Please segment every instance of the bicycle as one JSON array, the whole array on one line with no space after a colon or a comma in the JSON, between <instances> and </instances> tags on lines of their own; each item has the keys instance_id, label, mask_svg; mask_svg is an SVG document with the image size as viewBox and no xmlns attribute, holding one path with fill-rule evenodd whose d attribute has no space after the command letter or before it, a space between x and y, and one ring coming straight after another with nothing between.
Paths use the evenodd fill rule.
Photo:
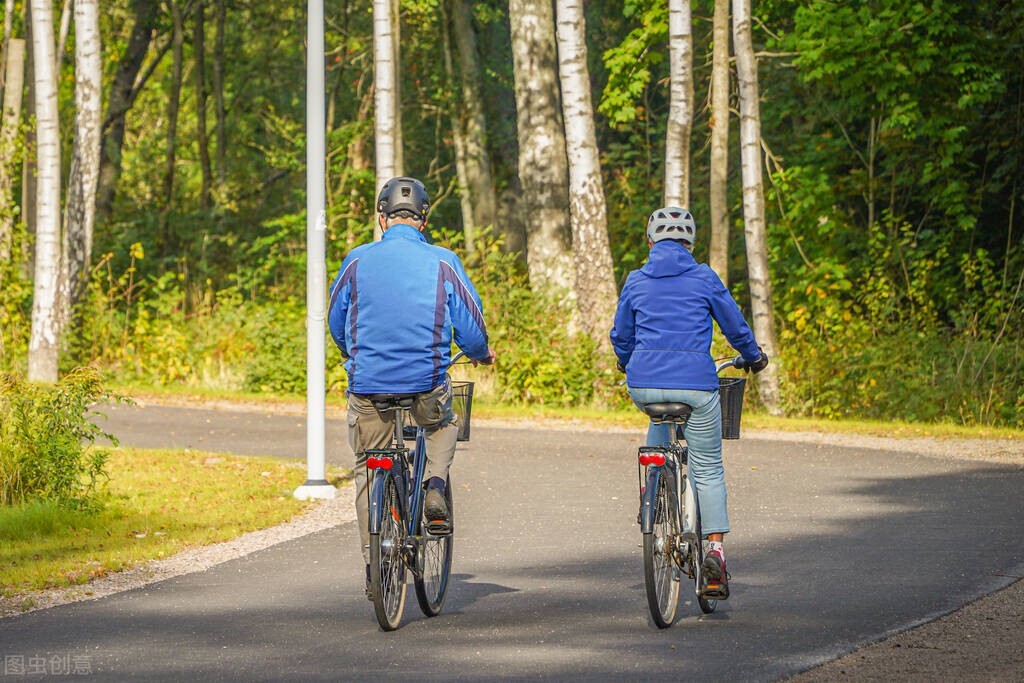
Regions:
<instances>
[{"instance_id":1,"label":"bicycle","mask_svg":"<svg viewBox=\"0 0 1024 683\"><path fill-rule=\"evenodd\" d=\"M449 584L454 532L454 512L450 477L446 480L445 494L452 521L449 529L442 533L430 529L423 515L425 492L424 474L426 463L425 434L423 427L407 427L403 420L416 399L416 394L375 394L368 397L380 414L395 412L393 444L390 448L366 450L367 477L372 479L368 499L369 515L370 595L381 630L390 631L397 629L403 615L407 588L406 572L411 571L418 603L425 616L434 617L441 613ZM453 382L453 402L464 398L458 441L468 441L472 382ZM413 450L407 448L405 439L415 435ZM451 360L453 365L463 354L459 353Z\"/></svg>"},{"instance_id":2,"label":"bicycle","mask_svg":"<svg viewBox=\"0 0 1024 683\"><path fill-rule=\"evenodd\" d=\"M681 579L683 574L693 581L695 595L702 613L709 614L715 611L718 601L708 596L709 584L702 571L702 565L708 549L708 542L702 535L699 502L696 490L687 472L688 449L678 442L693 409L688 403L648 403L643 410L655 424L673 423L672 438L668 446L642 446L638 453L638 477L640 481L641 505L638 519L643 535L643 564L648 608L658 628L670 628L676 617ZM728 367L746 369L747 364L740 356L716 366L718 374Z\"/></svg>"}]
</instances>

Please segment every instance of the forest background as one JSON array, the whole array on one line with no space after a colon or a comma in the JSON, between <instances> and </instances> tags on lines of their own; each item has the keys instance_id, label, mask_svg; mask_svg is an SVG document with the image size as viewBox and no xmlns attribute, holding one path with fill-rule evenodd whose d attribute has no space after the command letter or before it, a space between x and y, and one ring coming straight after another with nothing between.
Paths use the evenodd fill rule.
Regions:
<instances>
[{"instance_id":1,"label":"forest background","mask_svg":"<svg viewBox=\"0 0 1024 683\"><path fill-rule=\"evenodd\" d=\"M753 38L758 57L768 259L778 340L780 410L792 415L894 419L1024 427L1023 221L1018 201L1024 193L1024 4L999 0L873 0L846 2L765 0L753 4ZM103 123L94 238L60 341L60 370L91 364L116 384L297 396L305 389L305 5L234 0L108 0L99 15ZM538 181L522 168L511 7L518 3L401 0L397 64L403 171L424 180L433 198L430 239L459 251L480 291L498 363L484 389L493 402L577 407L622 405L626 400L602 337L572 322L578 290L540 286L527 260ZM601 0L585 3L587 57L614 282L619 283L646 258L645 218L662 204L670 94L667 5L649 0ZM372 239L374 168L374 26L371 2L327 0L327 226L329 278L351 247ZM4 121L0 257L0 370L23 376L28 369L36 262L36 121L29 77L16 126ZM690 142L689 203L698 223L697 260L708 260L710 237L710 99L713 2L691 2L694 106ZM494 202L492 222L470 221L456 148L469 115L482 124ZM737 125L729 128L727 280L742 307L750 307ZM56 10L58 111L62 157L73 158L76 106L75 30L59 20L71 5L65 1ZM5 61L13 37L27 37L26 3L6 0ZM339 356L328 347L328 383L335 395L345 387ZM729 91L734 117L739 109L735 69ZM467 102L467 76L477 85L478 101ZM551 194L566 197L564 173Z\"/></svg>"}]
</instances>

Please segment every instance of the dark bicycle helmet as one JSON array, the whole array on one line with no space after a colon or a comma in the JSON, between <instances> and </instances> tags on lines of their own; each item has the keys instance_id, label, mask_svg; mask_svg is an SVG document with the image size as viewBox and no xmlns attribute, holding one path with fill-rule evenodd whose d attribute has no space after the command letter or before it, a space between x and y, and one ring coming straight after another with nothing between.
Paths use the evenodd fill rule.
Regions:
<instances>
[{"instance_id":1,"label":"dark bicycle helmet","mask_svg":"<svg viewBox=\"0 0 1024 683\"><path fill-rule=\"evenodd\" d=\"M669 239L685 241L688 249L692 250L695 243L696 225L691 213L686 209L678 207L665 207L652 212L647 225L646 233L650 242L654 243Z\"/></svg>"},{"instance_id":2,"label":"dark bicycle helmet","mask_svg":"<svg viewBox=\"0 0 1024 683\"><path fill-rule=\"evenodd\" d=\"M420 220L424 220L430 207L430 201L425 186L419 180L409 177L396 177L387 181L380 191L377 202L377 211L387 217L399 211L408 211L412 213Z\"/></svg>"}]
</instances>

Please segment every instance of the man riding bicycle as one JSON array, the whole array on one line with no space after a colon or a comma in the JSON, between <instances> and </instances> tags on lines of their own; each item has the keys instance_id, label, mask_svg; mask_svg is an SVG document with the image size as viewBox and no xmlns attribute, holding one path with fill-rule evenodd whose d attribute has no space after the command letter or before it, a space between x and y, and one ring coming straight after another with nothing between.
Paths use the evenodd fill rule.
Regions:
<instances>
[{"instance_id":1,"label":"man riding bicycle","mask_svg":"<svg viewBox=\"0 0 1024 683\"><path fill-rule=\"evenodd\" d=\"M701 569L709 579L707 598L726 599L729 594L723 539L729 529L722 451L721 413L716 368L710 353L713 318L731 344L743 356L744 366L758 373L769 363L739 308L719 277L706 265L697 263L691 253L695 242L696 225L688 209L667 206L651 214L646 231L650 252L647 264L629 274L621 292L610 336L620 369L625 371L630 395L637 407L660 402L681 402L694 408L685 427L689 467L697 492L701 513L702 528L711 545ZM647 430L647 446L668 446L673 424L651 424Z\"/></svg>"},{"instance_id":2,"label":"man riding bicycle","mask_svg":"<svg viewBox=\"0 0 1024 683\"><path fill-rule=\"evenodd\" d=\"M379 414L367 396L375 394L402 394L417 397L410 410L413 418L426 432L426 493L423 511L434 533L451 533L451 520L445 497L445 486L456 445L458 429L452 409L451 381L447 374L454 331L454 342L475 362L493 363L495 355L488 342L481 301L458 256L448 249L428 244L423 234L431 201L423 184L414 178L400 177L389 180L381 189L377 202L378 221L383 233L382 240L356 247L345 258L330 290L328 319L330 331L346 362L349 403L347 419L349 443L356 457L355 470L356 507L368 584L369 570L366 450L387 448L393 435L394 414Z\"/></svg>"}]
</instances>

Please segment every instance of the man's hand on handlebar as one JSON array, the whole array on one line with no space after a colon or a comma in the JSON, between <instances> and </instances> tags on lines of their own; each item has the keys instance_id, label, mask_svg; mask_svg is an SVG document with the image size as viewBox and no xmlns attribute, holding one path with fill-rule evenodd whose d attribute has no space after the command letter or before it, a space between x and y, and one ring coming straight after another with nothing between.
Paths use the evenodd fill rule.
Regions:
<instances>
[{"instance_id":1,"label":"man's hand on handlebar","mask_svg":"<svg viewBox=\"0 0 1024 683\"><path fill-rule=\"evenodd\" d=\"M488 355L486 359L478 361L479 360L471 359L473 366L477 366L480 364L489 365L493 365L496 359L496 354L492 348L488 346Z\"/></svg>"}]
</instances>

